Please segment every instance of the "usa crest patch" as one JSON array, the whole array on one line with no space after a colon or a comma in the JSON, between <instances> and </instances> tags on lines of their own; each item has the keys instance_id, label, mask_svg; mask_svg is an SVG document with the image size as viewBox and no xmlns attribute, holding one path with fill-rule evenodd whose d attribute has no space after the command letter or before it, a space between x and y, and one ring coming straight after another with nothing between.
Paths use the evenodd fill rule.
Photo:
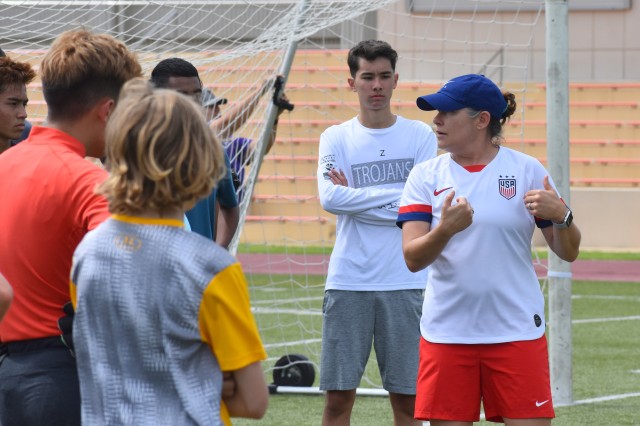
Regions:
<instances>
[{"instance_id":1,"label":"usa crest patch","mask_svg":"<svg viewBox=\"0 0 640 426\"><path fill-rule=\"evenodd\" d=\"M516 194L516 180L513 176L512 178L500 178L498 184L499 182L499 191L500 195L501 195L507 199L512 199Z\"/></svg>"}]
</instances>

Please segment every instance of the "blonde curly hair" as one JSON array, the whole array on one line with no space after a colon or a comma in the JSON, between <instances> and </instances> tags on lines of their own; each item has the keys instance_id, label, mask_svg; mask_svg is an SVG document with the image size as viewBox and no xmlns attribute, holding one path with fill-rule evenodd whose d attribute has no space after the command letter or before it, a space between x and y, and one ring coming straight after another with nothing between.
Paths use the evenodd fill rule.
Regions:
<instances>
[{"instance_id":1,"label":"blonde curly hair","mask_svg":"<svg viewBox=\"0 0 640 426\"><path fill-rule=\"evenodd\" d=\"M99 187L99 191L108 199L110 211L115 214L133 215L146 211L164 212L177 209L188 210L201 198L209 194L226 171L222 146L207 124L200 108L189 98L173 90L156 89L140 77L127 82L122 89L119 102L107 124L106 131L106 166L111 176Z\"/></svg>"}]
</instances>

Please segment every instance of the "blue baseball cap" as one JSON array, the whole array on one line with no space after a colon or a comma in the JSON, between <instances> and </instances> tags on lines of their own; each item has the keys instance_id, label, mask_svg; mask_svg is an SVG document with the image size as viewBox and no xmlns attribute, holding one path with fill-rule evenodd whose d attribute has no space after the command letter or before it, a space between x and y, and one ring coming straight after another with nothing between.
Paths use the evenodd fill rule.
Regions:
<instances>
[{"instance_id":1,"label":"blue baseball cap","mask_svg":"<svg viewBox=\"0 0 640 426\"><path fill-rule=\"evenodd\" d=\"M483 75L475 74L469 74L453 78L445 83L437 93L419 97L416 101L418 108L427 111L437 110L447 112L455 111L466 107L481 111L488 111L492 118L501 119L503 114L506 110L507 104L501 91L497 85Z\"/></svg>"}]
</instances>

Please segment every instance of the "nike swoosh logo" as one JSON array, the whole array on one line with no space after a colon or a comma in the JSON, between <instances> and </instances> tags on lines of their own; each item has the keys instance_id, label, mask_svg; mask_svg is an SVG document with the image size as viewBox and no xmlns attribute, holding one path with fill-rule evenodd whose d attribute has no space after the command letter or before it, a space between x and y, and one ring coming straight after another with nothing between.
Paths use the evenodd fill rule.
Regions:
<instances>
[{"instance_id":1,"label":"nike swoosh logo","mask_svg":"<svg viewBox=\"0 0 640 426\"><path fill-rule=\"evenodd\" d=\"M434 196L438 196L439 195L443 192L448 190L452 188L453 187L448 187L440 190L439 191L434 189L434 193L433 191Z\"/></svg>"},{"instance_id":2,"label":"nike swoosh logo","mask_svg":"<svg viewBox=\"0 0 640 426\"><path fill-rule=\"evenodd\" d=\"M547 400L540 402L536 401L536 407L539 407L547 403L548 402L550 401L548 400Z\"/></svg>"}]
</instances>

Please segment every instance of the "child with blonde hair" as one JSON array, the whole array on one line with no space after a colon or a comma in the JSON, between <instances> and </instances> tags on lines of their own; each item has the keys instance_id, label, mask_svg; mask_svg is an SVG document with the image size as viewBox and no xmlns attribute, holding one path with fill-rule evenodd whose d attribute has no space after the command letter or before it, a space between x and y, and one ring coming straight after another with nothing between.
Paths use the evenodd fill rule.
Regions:
<instances>
[{"instance_id":1,"label":"child with blonde hair","mask_svg":"<svg viewBox=\"0 0 640 426\"><path fill-rule=\"evenodd\" d=\"M120 102L108 124L106 135L106 163L110 176L98 190L106 196L112 216L82 240L75 253L71 279L71 294L77 309L74 330L82 400L82 422L88 424L230 424L229 416L261 418L266 410L268 394L260 363L266 356L249 304L247 284L239 263L225 250L210 240L183 228L183 214L200 198L209 194L224 173L223 151L196 103L176 91L157 89L139 78L124 85ZM223 375L230 376L231 392L223 392Z\"/></svg>"}]
</instances>

